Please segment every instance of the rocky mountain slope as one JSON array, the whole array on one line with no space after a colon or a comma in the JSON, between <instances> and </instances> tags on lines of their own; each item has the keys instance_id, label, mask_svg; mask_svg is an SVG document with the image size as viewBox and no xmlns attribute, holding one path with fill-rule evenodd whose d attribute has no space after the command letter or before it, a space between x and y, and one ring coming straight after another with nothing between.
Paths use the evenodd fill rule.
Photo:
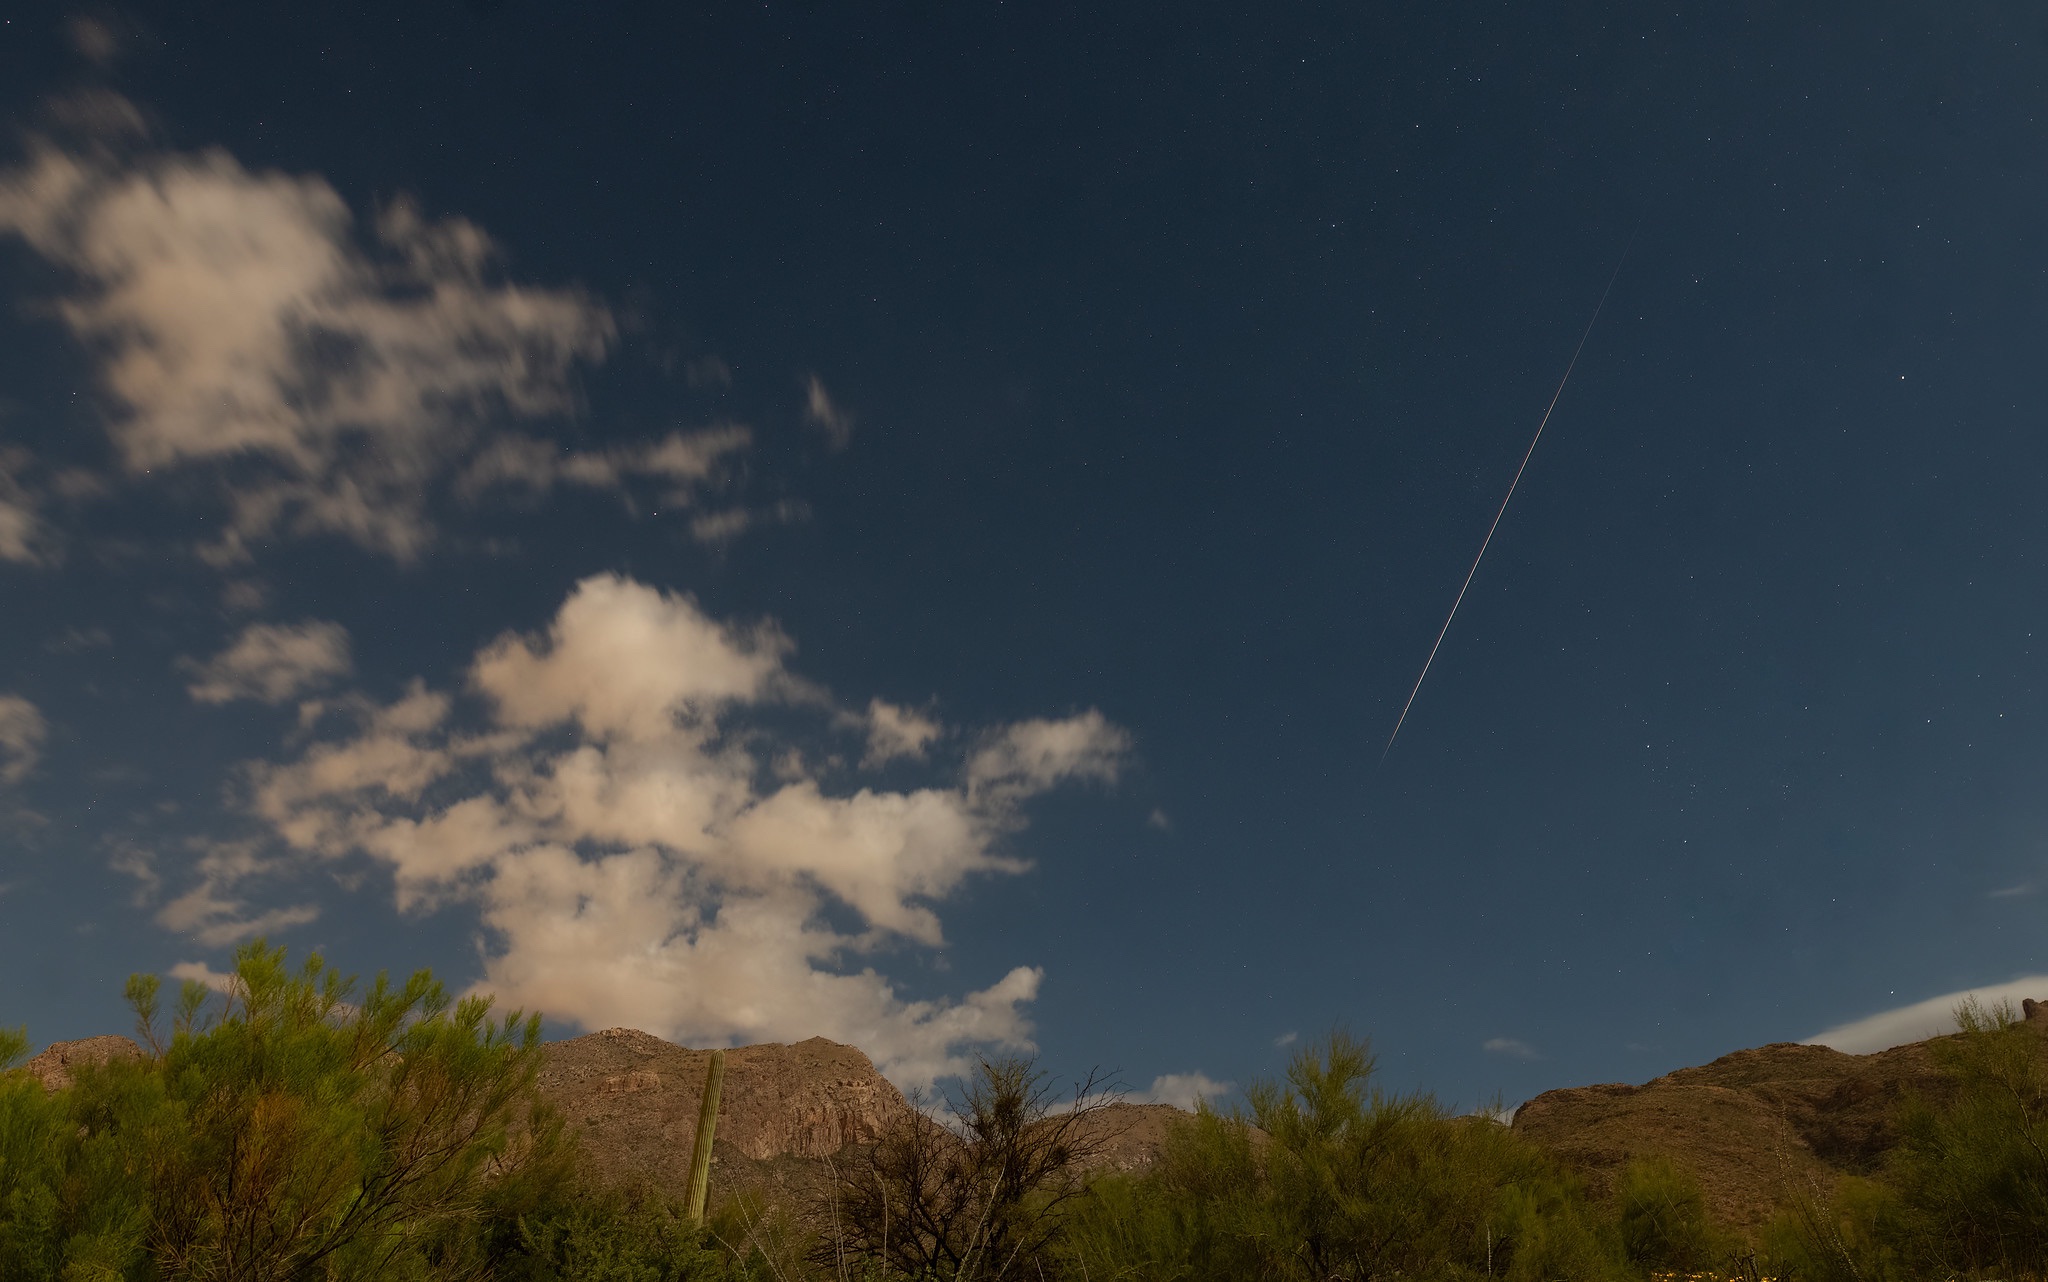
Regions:
<instances>
[{"instance_id":1,"label":"rocky mountain slope","mask_svg":"<svg viewBox=\"0 0 2048 1282\"><path fill-rule=\"evenodd\" d=\"M1783 1043L1741 1051L1637 1085L1609 1084L1553 1090L1524 1103L1512 1119L1513 1130L1551 1150L1602 1195L1634 1157L1666 1157L1697 1175L1715 1218L1736 1227L1760 1227L1790 1189L1827 1185L1837 1174L1872 1172L1895 1142L1891 1121L1898 1101L1912 1093L1938 1098L1946 1088L1928 1041L1857 1057L1815 1045ZM876 1137L910 1107L857 1048L815 1038L795 1045L755 1045L729 1050L715 1149L717 1197L746 1188L808 1196L829 1176L831 1163ZM612 1029L547 1045L539 1087L581 1137L592 1174L612 1184L645 1186L674 1196L684 1188L709 1051L688 1049L633 1029ZM1096 1113L1090 1143L1097 1167L1135 1172L1155 1163L1181 1110L1162 1105L1117 1104ZM65 1086L77 1066L141 1054L129 1038L109 1036L53 1045L24 1066L46 1089ZM2048 1055L2048 1003L2026 1002L2026 1023L2040 1032Z\"/></svg>"},{"instance_id":2,"label":"rocky mountain slope","mask_svg":"<svg viewBox=\"0 0 2048 1282\"><path fill-rule=\"evenodd\" d=\"M539 1088L581 1136L593 1170L604 1179L674 1191L685 1188L699 1104L711 1052L680 1047L638 1030L612 1029L548 1045ZM816 1162L875 1137L908 1107L903 1097L858 1049L817 1038L793 1045L763 1044L728 1050L714 1152L721 1165L771 1163L781 1159Z\"/></svg>"},{"instance_id":3,"label":"rocky mountain slope","mask_svg":"<svg viewBox=\"0 0 2048 1282\"><path fill-rule=\"evenodd\" d=\"M1937 1099L1946 1088L1927 1041L1858 1056L1815 1045L1783 1043L1732 1053L1701 1067L1682 1069L1641 1085L1609 1084L1550 1091L1520 1106L1512 1129L1550 1148L1601 1194L1633 1157L1667 1158L1697 1175L1712 1212L1727 1224L1753 1229L1767 1220L1783 1194L1794 1188L1829 1184L1838 1173L1871 1173L1896 1141L1891 1121L1895 1104L1910 1092ZM2048 1037L2048 1003L2027 1002L2025 1021Z\"/></svg>"}]
</instances>

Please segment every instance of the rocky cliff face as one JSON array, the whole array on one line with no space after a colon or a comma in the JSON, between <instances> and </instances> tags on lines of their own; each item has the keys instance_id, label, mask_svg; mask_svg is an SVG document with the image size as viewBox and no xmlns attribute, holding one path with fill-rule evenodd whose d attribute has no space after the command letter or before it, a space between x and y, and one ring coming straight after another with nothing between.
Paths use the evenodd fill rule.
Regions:
<instances>
[{"instance_id":1,"label":"rocky cliff face","mask_svg":"<svg viewBox=\"0 0 2048 1282\"><path fill-rule=\"evenodd\" d=\"M592 1162L601 1176L677 1190L685 1181L709 1052L681 1047L637 1030L613 1029L548 1045L539 1088L582 1136ZM765 1044L728 1050L715 1149L720 1161L735 1157L756 1163L788 1158L816 1161L877 1137L888 1122L908 1109L904 1099L859 1049L816 1038L795 1045Z\"/></svg>"}]
</instances>

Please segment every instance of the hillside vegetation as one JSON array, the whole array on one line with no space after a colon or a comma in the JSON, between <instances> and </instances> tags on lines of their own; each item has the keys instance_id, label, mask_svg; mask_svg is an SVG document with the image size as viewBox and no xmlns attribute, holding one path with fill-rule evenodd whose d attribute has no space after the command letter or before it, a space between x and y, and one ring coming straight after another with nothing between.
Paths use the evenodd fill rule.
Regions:
<instances>
[{"instance_id":1,"label":"hillside vegetation","mask_svg":"<svg viewBox=\"0 0 2048 1282\"><path fill-rule=\"evenodd\" d=\"M231 997L188 984L167 1013L152 978L130 981L142 1047L98 1038L65 1063L0 1073L0 1278L29 1280L593 1279L597 1282L1044 1279L1245 1280L1782 1278L1815 1280L2048 1279L2048 1058L2042 1023L1975 1006L1959 1012L1961 1030L1825 1088L1786 1069L1823 1059L1766 1048L1637 1088L1589 1088L1542 1098L1514 1128L1377 1086L1368 1044L1339 1032L1297 1054L1283 1080L1254 1085L1242 1110L1181 1116L1135 1147L1124 1132L1157 1119L1091 1087L1057 1095L1028 1062L990 1060L949 1100L881 1100L828 1042L754 1055L780 1072L830 1064L838 1099L871 1100L853 1114L834 1113L794 1075L735 1095L738 1154L718 1167L709 1217L694 1218L652 1168L603 1151L622 1099L658 1094L694 1054L641 1035L600 1039L578 1053L662 1067L608 1073L609 1059L564 1076L607 1092L590 1128L550 1103L538 1019L449 998L429 974L360 986L313 958L296 968L259 942L238 953ZM1678 1120L1689 1100L1741 1122L1688 1147ZM22 1060L27 1035L0 1032L0 1070ZM779 1108L799 1157L768 1154ZM1730 1182L1751 1133L1755 1174Z\"/></svg>"}]
</instances>

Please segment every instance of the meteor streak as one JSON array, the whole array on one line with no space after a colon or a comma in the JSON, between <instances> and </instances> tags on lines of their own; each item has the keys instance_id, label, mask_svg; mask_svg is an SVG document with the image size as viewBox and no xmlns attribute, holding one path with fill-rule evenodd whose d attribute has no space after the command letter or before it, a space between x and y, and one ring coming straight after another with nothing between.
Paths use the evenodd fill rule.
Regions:
<instances>
[{"instance_id":1,"label":"meteor streak","mask_svg":"<svg viewBox=\"0 0 2048 1282\"><path fill-rule=\"evenodd\" d=\"M1433 644L1382 753L1382 765L1386 760L1474 577L1567 383L1633 244L1636 232L1632 232L1557 387L1547 407L1455 600Z\"/></svg>"}]
</instances>

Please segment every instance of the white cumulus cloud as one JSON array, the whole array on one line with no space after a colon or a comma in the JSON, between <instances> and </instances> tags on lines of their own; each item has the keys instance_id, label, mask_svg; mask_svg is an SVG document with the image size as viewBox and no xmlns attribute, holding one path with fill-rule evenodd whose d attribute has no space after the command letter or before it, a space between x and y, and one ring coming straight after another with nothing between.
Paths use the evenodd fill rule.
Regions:
<instances>
[{"instance_id":1,"label":"white cumulus cloud","mask_svg":"<svg viewBox=\"0 0 2048 1282\"><path fill-rule=\"evenodd\" d=\"M1098 713L1021 723L987 733L971 758L922 788L839 787L789 740L788 720L810 716L822 733L872 732L872 716L843 711L785 666L794 646L776 627L715 620L691 599L609 574L577 584L543 632L503 636L475 656L468 682L484 715L465 719L452 696L418 685L394 704L332 703L343 721L288 760L251 765L246 776L248 806L287 847L316 860L368 857L388 871L400 910L429 913L460 902L475 907L486 931L484 987L508 1001L591 1027L630 1025L697 1044L826 1036L860 1045L897 1081L912 1085L961 1071L974 1045L1026 1047L1041 971L1020 965L988 988L953 999L909 998L872 965L879 952L944 944L939 906L970 877L1019 873L1025 865L999 849L1028 797L1070 779L1112 779L1129 736ZM213 876L185 910L219 931L248 915L232 902L232 879Z\"/></svg>"},{"instance_id":2,"label":"white cumulus cloud","mask_svg":"<svg viewBox=\"0 0 2048 1282\"><path fill-rule=\"evenodd\" d=\"M198 702L215 704L250 698L274 705L352 671L347 633L339 624L322 621L308 621L293 625L255 624L246 627L225 650L203 663L186 659L182 665L194 678L187 691Z\"/></svg>"},{"instance_id":3,"label":"white cumulus cloud","mask_svg":"<svg viewBox=\"0 0 2048 1282\"><path fill-rule=\"evenodd\" d=\"M401 559L416 555L432 535L425 509L425 486L472 446L480 425L496 417L534 418L571 408L573 365L603 358L616 330L606 310L576 290L523 287L495 279L491 238L460 217L433 221L403 198L382 209L364 239L347 204L322 177L249 171L224 151L123 155L104 148L72 151L43 142L22 165L0 175L0 233L18 237L75 281L55 313L97 356L121 460L132 474L236 460L229 527L215 552L223 560L245 555L249 543L283 532L336 534Z\"/></svg>"},{"instance_id":4,"label":"white cumulus cloud","mask_svg":"<svg viewBox=\"0 0 2048 1282\"><path fill-rule=\"evenodd\" d=\"M1200 1102L1213 1099L1234 1089L1235 1084L1227 1081L1217 1081L1200 1072L1156 1076L1146 1095L1151 1102L1167 1104L1192 1111Z\"/></svg>"},{"instance_id":5,"label":"white cumulus cloud","mask_svg":"<svg viewBox=\"0 0 2048 1282\"><path fill-rule=\"evenodd\" d=\"M1956 1014L1958 1007L1973 998L1989 1006L2007 1001L2017 1008L2025 997L2048 1001L2048 975L2032 975L1994 984L1952 992L1889 1009L1826 1029L1802 1040L1809 1044L1825 1045L1850 1054L1865 1054L1957 1031Z\"/></svg>"}]
</instances>

